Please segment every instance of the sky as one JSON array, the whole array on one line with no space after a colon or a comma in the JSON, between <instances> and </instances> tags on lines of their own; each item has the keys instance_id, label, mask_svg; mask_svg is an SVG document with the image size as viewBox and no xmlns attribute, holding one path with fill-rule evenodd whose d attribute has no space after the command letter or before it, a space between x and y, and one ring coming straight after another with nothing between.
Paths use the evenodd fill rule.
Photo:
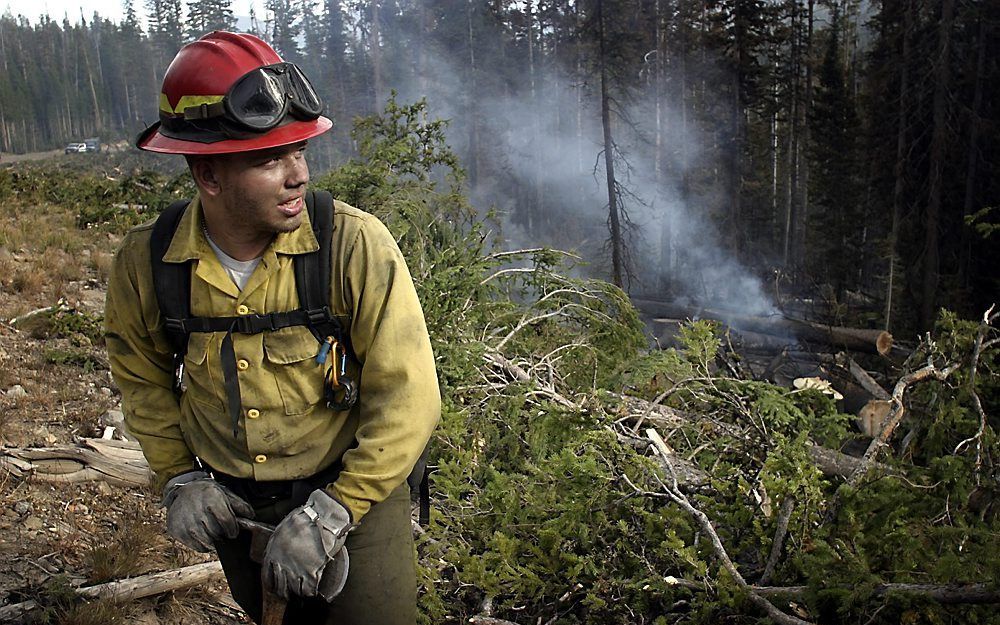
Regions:
<instances>
[{"instance_id":1,"label":"sky","mask_svg":"<svg viewBox=\"0 0 1000 625\"><path fill-rule=\"evenodd\" d=\"M47 14L54 20L61 22L64 16L68 16L71 23L80 22L81 6L84 7L83 13L89 22L95 10L103 17L118 23L122 20L124 13L122 0L0 0L0 13L4 14L8 12L15 16L19 14L28 17L32 24L37 24L41 15ZM257 16L263 16L263 0L234 0L232 6L236 15L248 15L251 3L255 4ZM141 20L145 26L144 0L132 0Z\"/></svg>"}]
</instances>

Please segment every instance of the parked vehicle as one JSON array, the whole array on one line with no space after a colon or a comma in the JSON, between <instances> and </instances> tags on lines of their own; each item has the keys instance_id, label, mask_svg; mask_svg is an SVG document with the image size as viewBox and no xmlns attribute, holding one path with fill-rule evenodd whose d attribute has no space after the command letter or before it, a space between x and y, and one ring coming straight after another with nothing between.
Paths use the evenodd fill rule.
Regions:
<instances>
[{"instance_id":1,"label":"parked vehicle","mask_svg":"<svg viewBox=\"0 0 1000 625\"><path fill-rule=\"evenodd\" d=\"M99 137L94 137L83 140L86 147L85 152L99 152L101 144Z\"/></svg>"},{"instance_id":2,"label":"parked vehicle","mask_svg":"<svg viewBox=\"0 0 1000 625\"><path fill-rule=\"evenodd\" d=\"M65 146L64 150L64 154L78 153L82 153L87 151L87 147L85 143L70 143Z\"/></svg>"}]
</instances>

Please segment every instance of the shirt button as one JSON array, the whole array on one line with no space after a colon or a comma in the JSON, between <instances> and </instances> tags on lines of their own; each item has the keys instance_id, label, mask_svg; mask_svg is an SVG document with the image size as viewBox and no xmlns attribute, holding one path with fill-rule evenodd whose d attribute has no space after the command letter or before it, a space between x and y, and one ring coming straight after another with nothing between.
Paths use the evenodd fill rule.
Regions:
<instances>
[{"instance_id":1,"label":"shirt button","mask_svg":"<svg viewBox=\"0 0 1000 625\"><path fill-rule=\"evenodd\" d=\"M237 368L242 371L246 370L250 367L248 361L242 359L237 362Z\"/></svg>"},{"instance_id":2,"label":"shirt button","mask_svg":"<svg viewBox=\"0 0 1000 625\"><path fill-rule=\"evenodd\" d=\"M260 454L261 455L257 455L254 459L256 463L263 463L267 461L267 459L266 455Z\"/></svg>"},{"instance_id":3,"label":"shirt button","mask_svg":"<svg viewBox=\"0 0 1000 625\"><path fill-rule=\"evenodd\" d=\"M250 312L248 307L244 305L239 305L237 309L237 313L240 315L245 315L249 313Z\"/></svg>"},{"instance_id":4,"label":"shirt button","mask_svg":"<svg viewBox=\"0 0 1000 625\"><path fill-rule=\"evenodd\" d=\"M260 411L256 409L249 409L247 412L247 416L252 419L257 419L260 415Z\"/></svg>"}]
</instances>

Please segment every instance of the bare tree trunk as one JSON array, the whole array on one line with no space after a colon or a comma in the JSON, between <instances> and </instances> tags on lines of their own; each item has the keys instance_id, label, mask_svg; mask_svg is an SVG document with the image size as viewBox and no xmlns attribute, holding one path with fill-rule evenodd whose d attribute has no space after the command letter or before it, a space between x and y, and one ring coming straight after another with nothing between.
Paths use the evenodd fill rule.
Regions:
<instances>
[{"instance_id":1,"label":"bare tree trunk","mask_svg":"<svg viewBox=\"0 0 1000 625\"><path fill-rule=\"evenodd\" d=\"M670 277L672 273L672 227L670 210L666 203L664 190L665 186L666 163L664 157L665 144L664 131L664 69L666 62L665 30L663 24L662 0L656 0L655 11L656 70L654 87L656 127L655 134L655 184L660 220L660 255L658 273L661 292L667 292L670 288ZM681 61L681 84L683 84L683 61ZM685 53L682 48L680 55L682 59Z\"/></svg>"},{"instance_id":2,"label":"bare tree trunk","mask_svg":"<svg viewBox=\"0 0 1000 625\"><path fill-rule=\"evenodd\" d=\"M528 230L531 232L539 228L542 214L542 184L541 173L543 166L543 161L540 150L541 133L540 124L541 108L538 102L535 39L536 34L535 27L536 10L534 1L528 0L526 9L529 70L529 79L531 110L531 124L533 128L531 146L531 158L533 162L531 181L531 198L529 212Z\"/></svg>"},{"instance_id":3,"label":"bare tree trunk","mask_svg":"<svg viewBox=\"0 0 1000 625\"><path fill-rule=\"evenodd\" d=\"M0 59L2 59L4 73L9 72L4 35L3 30L3 22L4 21L0 20Z\"/></svg>"},{"instance_id":4,"label":"bare tree trunk","mask_svg":"<svg viewBox=\"0 0 1000 625\"><path fill-rule=\"evenodd\" d=\"M371 3L372 11L371 40L371 48L373 71L373 88L374 104L373 111L380 112L383 99L382 70L381 63L382 65L380 42L380 2L377 0Z\"/></svg>"},{"instance_id":5,"label":"bare tree trunk","mask_svg":"<svg viewBox=\"0 0 1000 625\"><path fill-rule=\"evenodd\" d=\"M803 122L795 155L795 168L798 178L796 186L798 193L796 229L794 250L792 254L797 261L801 262L805 251L803 247L806 237L806 222L809 218L809 159L805 158L806 152L802 146L808 146L811 141L808 120L811 113L812 103L813 28L815 23L815 12L816 4L815 0L809 0L806 11L806 39L803 59L805 63L805 92L801 104L800 118Z\"/></svg>"},{"instance_id":6,"label":"bare tree trunk","mask_svg":"<svg viewBox=\"0 0 1000 625\"><path fill-rule=\"evenodd\" d=\"M583 147L584 143L583 122L584 100L584 53L583 43L580 37L577 37L576 44L576 72L577 84L575 88L577 97L576 108L576 143L577 165L577 174L581 175L585 172L584 153ZM577 19L579 22L580 10L580 3L575 3Z\"/></svg>"},{"instance_id":7,"label":"bare tree trunk","mask_svg":"<svg viewBox=\"0 0 1000 625\"><path fill-rule=\"evenodd\" d=\"M910 32L912 27L913 11L912 0L907 0L904 15L904 25L902 47L902 54L900 60L900 83L898 101L898 120L896 154L894 169L894 181L891 224L888 244L889 262L889 274L886 294L885 323L886 332L890 330L892 319L892 308L896 279L896 260L900 223L903 211L903 196L905 185L906 162L907 110L909 83L908 62L910 50Z\"/></svg>"},{"instance_id":8,"label":"bare tree trunk","mask_svg":"<svg viewBox=\"0 0 1000 625\"><path fill-rule=\"evenodd\" d=\"M783 265L786 267L795 262L797 223L796 203L799 196L797 187L798 183L798 168L799 164L798 149L800 65L801 61L799 46L799 11L798 0L794 0L792 16L790 63L792 71L792 89L786 166L788 178L785 199L785 218L783 242Z\"/></svg>"},{"instance_id":9,"label":"bare tree trunk","mask_svg":"<svg viewBox=\"0 0 1000 625\"><path fill-rule=\"evenodd\" d=\"M614 146L611 129L609 93L603 6L603 0L598 0L597 4L599 36L599 56L601 87L601 112L603 129L604 155L609 206L609 222L612 254L612 275L613 283L620 288L624 286L623 248L617 189L614 168Z\"/></svg>"},{"instance_id":10,"label":"bare tree trunk","mask_svg":"<svg viewBox=\"0 0 1000 625\"><path fill-rule=\"evenodd\" d=\"M932 327L935 315L940 266L940 243L939 239L940 215L943 194L942 173L944 167L947 129L946 110L950 76L949 68L950 48L950 37L953 23L955 0L943 0L941 16L938 27L938 49L934 74L934 89L932 109L933 127L929 156L928 201L925 216L925 232L923 282L921 308L921 328L928 329Z\"/></svg>"},{"instance_id":11,"label":"bare tree trunk","mask_svg":"<svg viewBox=\"0 0 1000 625\"><path fill-rule=\"evenodd\" d=\"M470 1L467 5L469 64L469 78L467 95L468 101L469 135L469 162L467 174L470 188L475 188L478 179L479 165L479 128L477 72L473 23L473 10L474 4Z\"/></svg>"},{"instance_id":12,"label":"bare tree trunk","mask_svg":"<svg viewBox=\"0 0 1000 625\"><path fill-rule=\"evenodd\" d=\"M679 159L681 172L680 187L680 194L681 210L688 210L691 192L690 153L688 149L689 123L689 113L688 96L691 72L689 70L689 52L690 44L688 40L689 30L685 29L684 42L680 59L679 78L678 85L680 92L680 124ZM680 265L679 256L680 251L671 245L670 273L671 277ZM678 262L674 262L675 256Z\"/></svg>"},{"instance_id":13,"label":"bare tree trunk","mask_svg":"<svg viewBox=\"0 0 1000 625\"><path fill-rule=\"evenodd\" d=\"M426 7L424 2L415 2L415 10L417 11L419 30L419 39L420 43L417 62L418 66L418 82L420 93L428 93L428 55L427 48L429 41L428 35L430 27Z\"/></svg>"},{"instance_id":14,"label":"bare tree trunk","mask_svg":"<svg viewBox=\"0 0 1000 625\"><path fill-rule=\"evenodd\" d=\"M778 200L778 149L779 145L778 132L778 120L777 105L771 115L770 130L770 138L769 143L771 167L771 213L769 221L773 223L778 221L779 217ZM777 83L772 88L772 98L776 103L778 100L778 94ZM778 69L777 60L774 65L774 70Z\"/></svg>"},{"instance_id":15,"label":"bare tree trunk","mask_svg":"<svg viewBox=\"0 0 1000 625\"><path fill-rule=\"evenodd\" d=\"M745 237L742 215L742 191L745 125L742 95L742 72L746 66L745 51L744 20L742 4L736 1L734 11L734 44L736 51L736 69L733 78L732 118L731 122L732 142L729 170L730 179L729 183L730 203L728 231L732 247L738 257L742 254Z\"/></svg>"},{"instance_id":16,"label":"bare tree trunk","mask_svg":"<svg viewBox=\"0 0 1000 625\"><path fill-rule=\"evenodd\" d=\"M94 116L95 132L100 132L102 128L99 105L94 84L94 73L91 68L87 51L86 43L82 46L84 53L84 60L85 68L88 78L92 104L94 112Z\"/></svg>"},{"instance_id":17,"label":"bare tree trunk","mask_svg":"<svg viewBox=\"0 0 1000 625\"><path fill-rule=\"evenodd\" d=\"M808 159L804 157L804 152L801 147L810 145L811 136L808 120L811 114L812 94L812 58L815 0L808 0L807 29L805 52L805 96L802 105L801 117L803 121L800 147L795 154L798 161L797 169L799 178L798 187L800 199L798 203L798 223L799 233L796 239L798 246L796 257L800 263L805 252L803 245L805 240L806 224L809 217L810 200L809 189L810 168Z\"/></svg>"}]
</instances>

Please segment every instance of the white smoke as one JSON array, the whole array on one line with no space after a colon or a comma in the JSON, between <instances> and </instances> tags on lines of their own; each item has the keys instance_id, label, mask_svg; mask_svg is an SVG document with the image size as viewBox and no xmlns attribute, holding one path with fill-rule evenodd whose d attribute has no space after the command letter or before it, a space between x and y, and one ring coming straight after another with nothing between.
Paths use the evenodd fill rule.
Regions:
<instances>
[{"instance_id":1,"label":"white smoke","mask_svg":"<svg viewBox=\"0 0 1000 625\"><path fill-rule=\"evenodd\" d=\"M608 212L599 99L597 85L581 85L566 73L536 70L534 96L524 72L523 84L494 93L480 88L475 105L480 128L480 169L470 194L476 206L496 206L504 216L503 233L508 250L547 245L576 252L589 263L584 270L597 277L610 278L610 252L606 249ZM767 315L776 312L760 281L725 249L704 207L721 205L721 199L703 192L684 203L679 192L685 165L704 168L702 142L696 134L681 132L680 115L661 104L661 119L670 148L663 151L666 166L659 182L655 180L651 143L655 115L648 101L631 103L615 123L614 136L630 167L617 163L616 179L630 191L624 205L634 227L629 244L634 279L629 291L651 297L664 297L741 314ZM469 167L469 127L465 59L436 53L425 61L432 79L396 85L401 103L426 97L432 115L451 120L449 140ZM539 223L547 218L524 219L525 207L538 203L548 210L548 230ZM671 232L670 263L664 256L660 238L666 227Z\"/></svg>"}]
</instances>

